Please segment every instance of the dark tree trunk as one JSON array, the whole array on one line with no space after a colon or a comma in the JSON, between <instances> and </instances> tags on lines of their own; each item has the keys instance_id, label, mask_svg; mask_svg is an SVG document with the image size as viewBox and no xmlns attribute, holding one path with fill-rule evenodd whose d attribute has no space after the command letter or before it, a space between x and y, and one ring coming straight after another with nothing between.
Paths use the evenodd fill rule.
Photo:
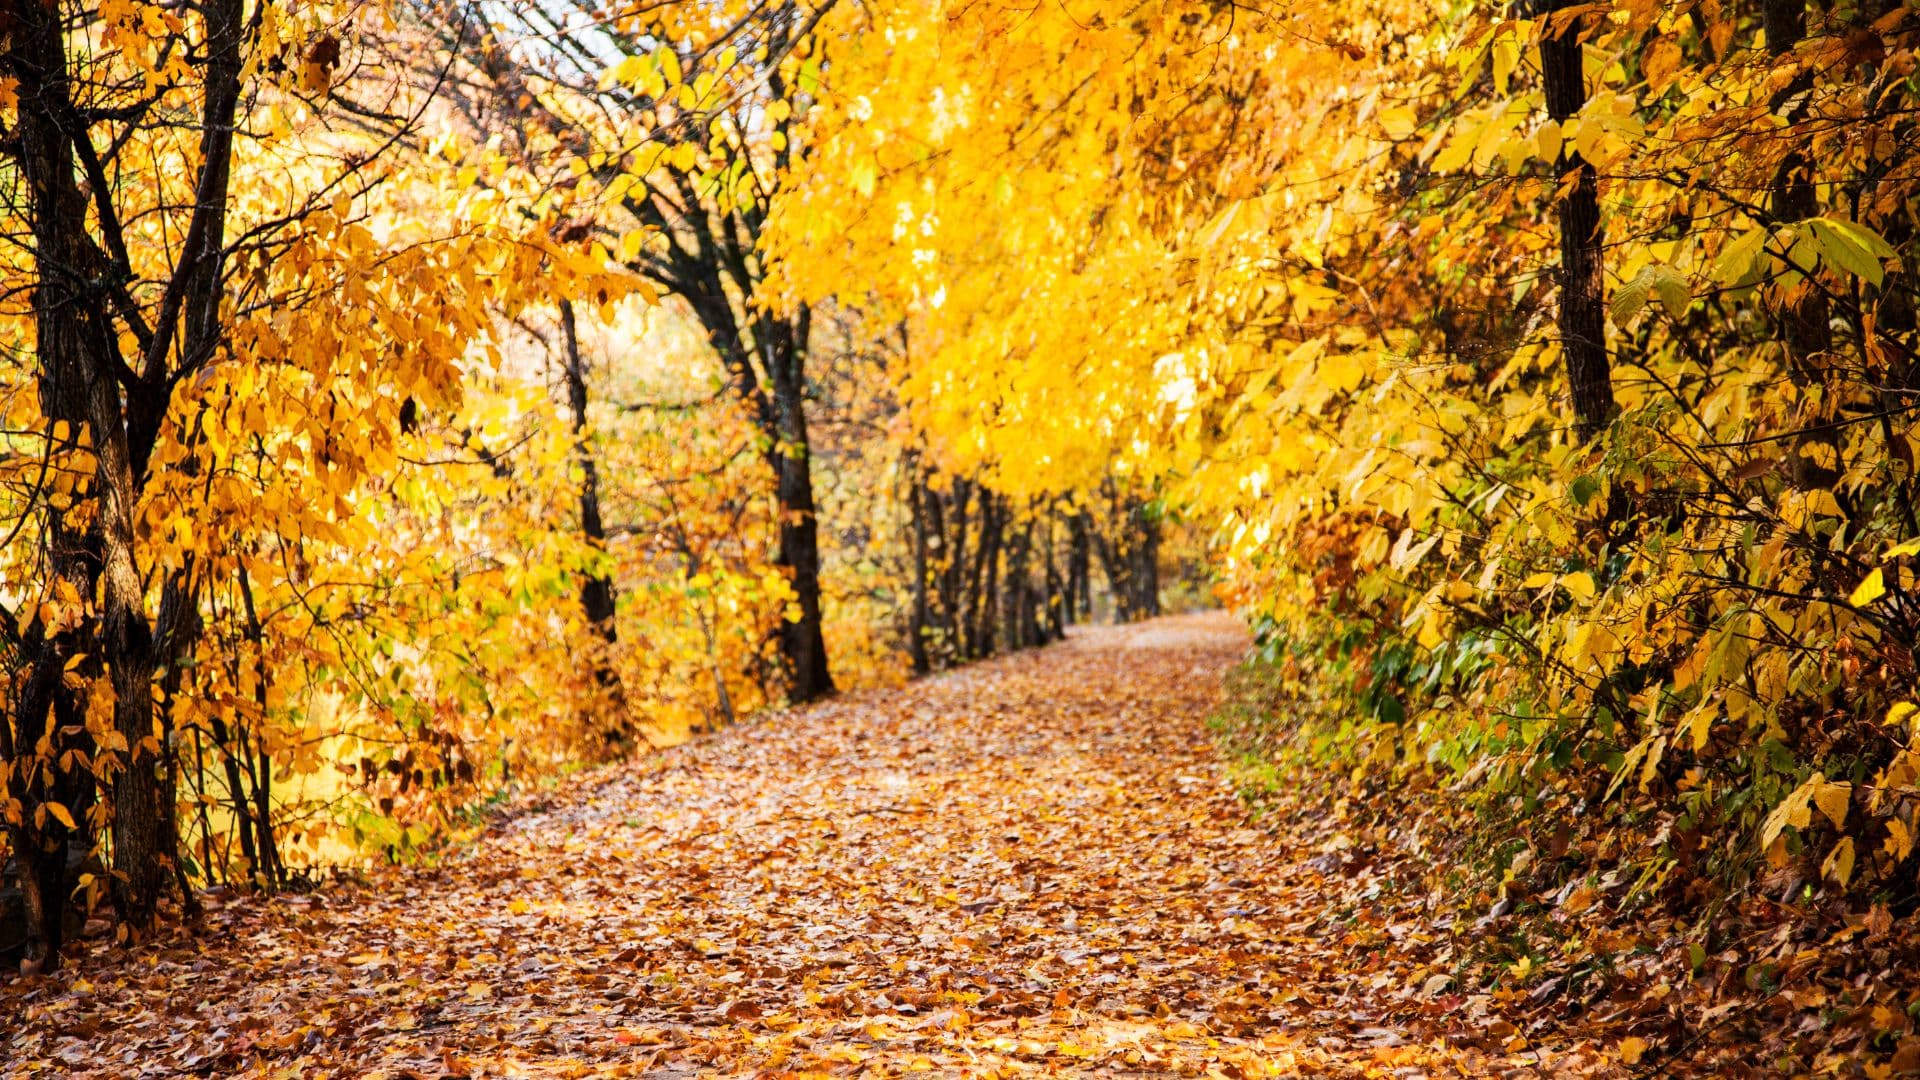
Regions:
<instances>
[{"instance_id":1,"label":"dark tree trunk","mask_svg":"<svg viewBox=\"0 0 1920 1080\"><path fill-rule=\"evenodd\" d=\"M791 571L801 619L781 624L781 648L790 679L789 698L796 703L811 701L831 694L836 690L829 671L823 628L823 617L819 573L818 525L806 449L803 444L780 458L776 498L782 515L777 562Z\"/></svg>"},{"instance_id":2,"label":"dark tree trunk","mask_svg":"<svg viewBox=\"0 0 1920 1080\"><path fill-rule=\"evenodd\" d=\"M240 737L234 750L247 764L252 805L242 816L250 820L255 832L256 878L262 887L279 887L286 883L285 867L279 856L271 803L272 764L263 742L257 749L250 746L244 724L238 733ZM253 646L256 669L254 682L254 701L260 724L266 724L272 680L266 657L264 627L256 607L249 577L242 565L238 568L237 585L242 604L248 641ZM237 790L234 799L237 807L243 798Z\"/></svg>"},{"instance_id":3,"label":"dark tree trunk","mask_svg":"<svg viewBox=\"0 0 1920 1080\"><path fill-rule=\"evenodd\" d=\"M909 619L916 640L909 645L917 672L988 657L1000 650L1033 647L1064 636L1068 604L1055 555L1054 510L1016 512L1010 500L973 481L952 477L943 493L915 461L908 497L913 520L915 593Z\"/></svg>"},{"instance_id":4,"label":"dark tree trunk","mask_svg":"<svg viewBox=\"0 0 1920 1080\"><path fill-rule=\"evenodd\" d=\"M1160 614L1158 571L1160 532L1159 521L1144 501L1122 494L1111 485L1107 490L1110 510L1111 536L1089 524L1087 532L1092 547L1105 570L1118 621L1130 623Z\"/></svg>"},{"instance_id":5,"label":"dark tree trunk","mask_svg":"<svg viewBox=\"0 0 1920 1080\"><path fill-rule=\"evenodd\" d=\"M174 845L165 730L156 738L153 692L160 655L146 610L146 583L137 562L134 513L176 377L208 362L217 346L230 156L242 72L243 0L210 0L201 7L207 32L199 58L204 70L204 101L200 124L201 169L196 179L192 214L180 240L177 260L149 328L125 298L123 282L131 275L112 204L113 192L72 100L63 11L58 4L15 4L12 44L1 63L17 83L19 160L32 226L36 281L33 298L43 411L49 418L87 429L95 464L92 529L76 536L61 511L46 511L48 569L98 603L90 642L30 632L33 674L80 656L95 674L104 666L114 691L114 733L125 745L111 786L114 896L119 915L136 929L151 925ZM30 962L43 967L57 963L58 934L42 904L42 926L29 944ZM162 591L170 649L184 621L176 607L193 593L181 579ZM116 288L141 356L130 362L120 351L122 335L106 305ZM20 715L60 713L66 690L55 685ZM86 169L95 207L76 178L76 165ZM96 216L107 250L94 243L89 214ZM23 849L45 848L44 837L27 836ZM55 763L54 788L63 786L62 765ZM53 872L29 874L44 887ZM41 720L27 718L19 731L24 735ZM15 743L8 755L32 749Z\"/></svg>"},{"instance_id":6,"label":"dark tree trunk","mask_svg":"<svg viewBox=\"0 0 1920 1080\"><path fill-rule=\"evenodd\" d=\"M272 876L257 851L249 791L241 771L241 756L247 752L219 714L215 713L211 718L210 728L222 757L223 772L228 790L228 808L233 812L242 856L247 865L250 882L257 887L265 888L272 883ZM235 684L239 684L236 658L235 663Z\"/></svg>"},{"instance_id":7,"label":"dark tree trunk","mask_svg":"<svg viewBox=\"0 0 1920 1080\"><path fill-rule=\"evenodd\" d=\"M925 531L928 548L927 586L929 606L927 618L923 622L923 636L931 667L937 664L943 665L951 649L953 640L951 583L953 579L951 568L956 556L948 528L945 507L946 496L933 488L929 479L923 479L921 489L922 504L926 519Z\"/></svg>"},{"instance_id":8,"label":"dark tree trunk","mask_svg":"<svg viewBox=\"0 0 1920 1080\"><path fill-rule=\"evenodd\" d=\"M950 487L951 511L947 516L946 562L944 567L943 596L943 626L947 638L945 647L954 659L965 659L969 648L966 617L967 583L971 566L977 563L978 545L973 547L974 554L969 555L969 522L972 499L972 484L957 478Z\"/></svg>"},{"instance_id":9,"label":"dark tree trunk","mask_svg":"<svg viewBox=\"0 0 1920 1080\"><path fill-rule=\"evenodd\" d=\"M604 557L607 547L600 503L597 464L590 441L587 420L589 389L585 364L580 347L576 314L571 301L561 300L559 308L564 354L564 370L574 441L574 456L581 470L579 510L581 532L589 546ZM593 678L614 724L607 734L616 741L630 738L624 690L612 655L618 644L616 591L610 570L604 567L598 572L586 575L580 584L580 601L583 613L600 644L592 656Z\"/></svg>"},{"instance_id":10,"label":"dark tree trunk","mask_svg":"<svg viewBox=\"0 0 1920 1080\"><path fill-rule=\"evenodd\" d=\"M1063 585L1057 567L1055 526L1058 515L1056 506L1050 506L1045 520L1044 555L1045 588L1044 593L1046 636L1051 640L1062 640L1065 636L1065 629L1070 617L1070 599L1063 592Z\"/></svg>"},{"instance_id":11,"label":"dark tree trunk","mask_svg":"<svg viewBox=\"0 0 1920 1080\"><path fill-rule=\"evenodd\" d=\"M807 702L832 694L836 689L830 675L823 629L818 522L811 473L809 433L804 406L804 358L810 332L810 315L805 308L790 321L773 322L768 366L773 372L777 440L774 449L777 504L780 517L778 564L789 569L801 619L781 624L781 649L788 672L790 701Z\"/></svg>"},{"instance_id":12,"label":"dark tree trunk","mask_svg":"<svg viewBox=\"0 0 1920 1080\"><path fill-rule=\"evenodd\" d=\"M38 641L34 650L38 655L19 698L14 719L17 729L0 722L0 760L12 763L20 757L19 746L35 747L43 737L50 741L51 756L36 770L17 768L8 771L8 793L23 809L22 821L8 830L11 849L19 867L26 925L20 967L26 973L50 971L58 966L64 938L66 909L73 884L69 851L75 846L90 847L87 813L94 801L93 779L82 770L65 764L70 753L89 754L94 747L86 735L84 712L78 699L64 687L58 656L78 654L77 635L69 634L66 641ZM35 813L49 802L60 803L79 827L71 830L52 813Z\"/></svg>"},{"instance_id":13,"label":"dark tree trunk","mask_svg":"<svg viewBox=\"0 0 1920 1080\"><path fill-rule=\"evenodd\" d=\"M1159 558L1161 531L1158 519L1151 516L1143 509L1136 511L1139 533L1139 544L1134 554L1132 605L1135 619L1153 618L1161 614L1159 571Z\"/></svg>"},{"instance_id":14,"label":"dark tree trunk","mask_svg":"<svg viewBox=\"0 0 1920 1080\"><path fill-rule=\"evenodd\" d=\"M1008 531L1005 559L1005 580L1001 598L1004 641L1007 649L1021 649L1039 643L1030 633L1030 584L1028 580L1031 542L1031 522Z\"/></svg>"},{"instance_id":15,"label":"dark tree trunk","mask_svg":"<svg viewBox=\"0 0 1920 1080\"><path fill-rule=\"evenodd\" d=\"M909 486L909 509L912 526L913 583L909 627L909 650L913 672L918 676L931 672L929 648L930 625L928 540L930 505L937 496L930 490L914 456L909 454L905 463Z\"/></svg>"},{"instance_id":16,"label":"dark tree trunk","mask_svg":"<svg viewBox=\"0 0 1920 1080\"><path fill-rule=\"evenodd\" d=\"M87 231L87 204L74 173L73 113L61 10L57 5L23 4L14 7L18 23L7 65L18 82L20 166L30 207L37 281L33 294L43 411L51 419L88 429L96 463L95 518L89 534L76 534L59 509L45 512L50 570L84 597L101 596L95 641L64 633L41 639L34 675L51 670L57 682L68 660L88 653L87 668L106 663L115 692L115 730L129 745L113 788L116 892L122 915L140 927L150 922L158 885L157 782L151 746L150 653L140 577L132 564L132 476L121 412L117 336L90 283L110 271ZM63 895L28 900L36 928L30 932L29 962L43 968L56 965ZM64 845L49 844L51 828L18 846L64 863ZM42 717L70 693L56 684L27 702ZM52 866L23 866L25 877L45 889L61 872ZM37 752L24 729L17 753Z\"/></svg>"},{"instance_id":17,"label":"dark tree trunk","mask_svg":"<svg viewBox=\"0 0 1920 1080\"><path fill-rule=\"evenodd\" d=\"M1067 574L1067 622L1078 622L1090 620L1092 613L1092 529L1090 516L1084 509L1076 511L1069 523L1070 535Z\"/></svg>"},{"instance_id":18,"label":"dark tree trunk","mask_svg":"<svg viewBox=\"0 0 1920 1080\"><path fill-rule=\"evenodd\" d=\"M1606 343L1603 236L1599 211L1597 173L1565 140L1556 166L1562 193L1558 209L1561 262L1558 323L1577 429L1582 440L1591 440L1606 428L1615 411ZM1571 0L1546 0L1540 53L1546 102L1550 116L1562 125L1578 113L1587 98L1580 38L1583 18L1555 17L1554 13L1573 6Z\"/></svg>"},{"instance_id":19,"label":"dark tree trunk","mask_svg":"<svg viewBox=\"0 0 1920 1080\"><path fill-rule=\"evenodd\" d=\"M965 617L966 637L965 655L967 659L979 659L993 654L995 644L997 583L1003 524L999 498L982 486L980 490L978 521L978 540L967 592L968 609Z\"/></svg>"}]
</instances>

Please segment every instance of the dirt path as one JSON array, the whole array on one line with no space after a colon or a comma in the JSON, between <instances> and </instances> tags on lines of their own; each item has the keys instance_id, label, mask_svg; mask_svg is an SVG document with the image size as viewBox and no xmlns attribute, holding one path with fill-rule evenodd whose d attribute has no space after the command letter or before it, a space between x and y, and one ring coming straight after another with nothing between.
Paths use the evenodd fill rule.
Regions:
<instances>
[{"instance_id":1,"label":"dirt path","mask_svg":"<svg viewBox=\"0 0 1920 1080\"><path fill-rule=\"evenodd\" d=\"M1466 1020L1421 967L1423 935L1389 910L1334 909L1317 885L1365 871L1336 853L1302 849L1282 821L1254 828L1226 781L1202 722L1245 639L1230 619L1205 615L1081 633L1069 643L752 726L604 777L500 828L469 855L438 868L381 874L365 886L215 910L203 938L0 988L0 1070L14 1075L539 1076L758 1074L1418 1075L1528 1071L1529 1058L1479 1059L1443 1029Z\"/></svg>"}]
</instances>

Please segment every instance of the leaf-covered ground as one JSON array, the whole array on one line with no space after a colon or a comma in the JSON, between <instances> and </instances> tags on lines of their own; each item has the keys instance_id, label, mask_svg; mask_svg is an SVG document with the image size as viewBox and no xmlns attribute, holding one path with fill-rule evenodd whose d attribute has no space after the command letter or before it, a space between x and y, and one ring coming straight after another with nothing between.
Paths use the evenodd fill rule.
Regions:
<instances>
[{"instance_id":1,"label":"leaf-covered ground","mask_svg":"<svg viewBox=\"0 0 1920 1080\"><path fill-rule=\"evenodd\" d=\"M588 775L504 821L464 853L432 868L396 870L305 896L212 903L201 931L129 953L101 946L56 976L0 985L0 1067L9 1075L525 1076L880 1074L999 1075L1529 1075L1603 1066L1611 1052L1573 1040L1549 1053L1500 1016L1494 999L1450 987L1446 935L1427 924L1428 899L1399 890L1394 857L1352 844L1324 820L1283 807L1253 820L1227 780L1203 723L1246 640L1228 617L1195 616L1079 633L1068 643L767 721L628 767Z\"/></svg>"}]
</instances>

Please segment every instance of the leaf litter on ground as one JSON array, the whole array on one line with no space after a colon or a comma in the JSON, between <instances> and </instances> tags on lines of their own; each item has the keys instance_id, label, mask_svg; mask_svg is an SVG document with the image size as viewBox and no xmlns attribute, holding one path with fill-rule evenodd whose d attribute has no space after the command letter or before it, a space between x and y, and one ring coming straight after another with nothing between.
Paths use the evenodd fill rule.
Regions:
<instances>
[{"instance_id":1,"label":"leaf litter on ground","mask_svg":"<svg viewBox=\"0 0 1920 1080\"><path fill-rule=\"evenodd\" d=\"M582 775L504 819L466 851L435 866L391 868L313 894L211 901L202 927L133 951L101 950L58 974L0 986L0 1070L10 1076L530 1077L871 1075L1478 1076L1618 1069L1614 1045L1575 1037L1535 1046L1492 996L1455 990L1449 934L1431 925L1435 899L1406 889L1405 856L1349 836L1306 804L1253 817L1233 788L1204 724L1247 640L1230 616L1211 614L1077 631L1067 643L766 719L641 762Z\"/></svg>"}]
</instances>

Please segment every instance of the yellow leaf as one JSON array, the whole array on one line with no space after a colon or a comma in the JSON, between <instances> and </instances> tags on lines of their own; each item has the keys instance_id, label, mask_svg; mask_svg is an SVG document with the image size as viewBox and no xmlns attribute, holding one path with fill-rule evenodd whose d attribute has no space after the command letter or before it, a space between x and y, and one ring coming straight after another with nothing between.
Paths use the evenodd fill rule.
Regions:
<instances>
[{"instance_id":1,"label":"yellow leaf","mask_svg":"<svg viewBox=\"0 0 1920 1080\"><path fill-rule=\"evenodd\" d=\"M525 914L531 909L529 904L524 898L517 898L508 903L508 909L510 913L517 915Z\"/></svg>"},{"instance_id":2,"label":"yellow leaf","mask_svg":"<svg viewBox=\"0 0 1920 1080\"><path fill-rule=\"evenodd\" d=\"M1851 784L1847 782L1822 782L1813 788L1813 801L1820 811L1838 828L1843 827L1849 808Z\"/></svg>"},{"instance_id":3,"label":"yellow leaf","mask_svg":"<svg viewBox=\"0 0 1920 1080\"><path fill-rule=\"evenodd\" d=\"M1832 492L1825 489L1814 489L1804 495L1805 507L1809 513L1838 518L1847 516L1839 505Z\"/></svg>"},{"instance_id":4,"label":"yellow leaf","mask_svg":"<svg viewBox=\"0 0 1920 1080\"><path fill-rule=\"evenodd\" d=\"M1843 887L1849 883L1855 864L1854 844L1851 837L1843 837L1835 846L1823 862L1821 870L1823 876L1836 880Z\"/></svg>"},{"instance_id":5,"label":"yellow leaf","mask_svg":"<svg viewBox=\"0 0 1920 1080\"><path fill-rule=\"evenodd\" d=\"M619 243L619 259L623 262L632 262L640 253L648 235L642 230L636 229L623 234Z\"/></svg>"},{"instance_id":6,"label":"yellow leaf","mask_svg":"<svg viewBox=\"0 0 1920 1080\"><path fill-rule=\"evenodd\" d=\"M1920 706L1910 701L1895 702L1889 709L1885 718L1885 723L1889 725L1897 725L1907 720L1920 710Z\"/></svg>"},{"instance_id":7,"label":"yellow leaf","mask_svg":"<svg viewBox=\"0 0 1920 1080\"><path fill-rule=\"evenodd\" d=\"M1776 870L1785 868L1792 859L1786 849L1786 840L1784 836L1777 836L1765 845L1765 856L1770 866Z\"/></svg>"},{"instance_id":8,"label":"yellow leaf","mask_svg":"<svg viewBox=\"0 0 1920 1080\"><path fill-rule=\"evenodd\" d=\"M1710 702L1697 707L1689 712L1685 721L1690 737L1692 748L1696 753L1704 748L1708 740L1712 722L1715 718L1719 708L1718 704Z\"/></svg>"},{"instance_id":9,"label":"yellow leaf","mask_svg":"<svg viewBox=\"0 0 1920 1080\"><path fill-rule=\"evenodd\" d=\"M1578 599L1584 602L1592 599L1596 592L1596 588L1593 578L1589 573L1583 571L1565 575L1561 578L1560 583L1567 591Z\"/></svg>"},{"instance_id":10,"label":"yellow leaf","mask_svg":"<svg viewBox=\"0 0 1920 1080\"><path fill-rule=\"evenodd\" d=\"M1619 1056L1623 1064L1631 1066L1638 1064L1648 1047L1647 1042L1639 1037L1630 1037L1621 1041L1618 1047Z\"/></svg>"},{"instance_id":11,"label":"yellow leaf","mask_svg":"<svg viewBox=\"0 0 1920 1080\"><path fill-rule=\"evenodd\" d=\"M1863 607L1872 603L1886 593L1882 568L1874 568L1850 595L1848 599L1849 604L1855 607Z\"/></svg>"},{"instance_id":12,"label":"yellow leaf","mask_svg":"<svg viewBox=\"0 0 1920 1080\"><path fill-rule=\"evenodd\" d=\"M1773 858L1775 841L1781 838L1782 831L1789 826L1798 829L1805 829L1811 824L1812 802L1815 792L1827 783L1823 774L1816 772L1808 781L1794 790L1771 811L1763 823L1761 845Z\"/></svg>"},{"instance_id":13,"label":"yellow leaf","mask_svg":"<svg viewBox=\"0 0 1920 1080\"><path fill-rule=\"evenodd\" d=\"M76 829L76 822L68 810L62 803L49 801L45 806L48 812L62 823L67 829Z\"/></svg>"},{"instance_id":14,"label":"yellow leaf","mask_svg":"<svg viewBox=\"0 0 1920 1080\"><path fill-rule=\"evenodd\" d=\"M1897 864L1911 854L1914 844L1914 838L1906 823L1896 817L1888 820L1888 835L1883 844L1883 850Z\"/></svg>"},{"instance_id":15,"label":"yellow leaf","mask_svg":"<svg viewBox=\"0 0 1920 1080\"><path fill-rule=\"evenodd\" d=\"M1539 156L1542 161L1551 162L1558 160L1563 142L1562 128L1558 122L1550 120L1542 124L1536 134L1536 142Z\"/></svg>"}]
</instances>

